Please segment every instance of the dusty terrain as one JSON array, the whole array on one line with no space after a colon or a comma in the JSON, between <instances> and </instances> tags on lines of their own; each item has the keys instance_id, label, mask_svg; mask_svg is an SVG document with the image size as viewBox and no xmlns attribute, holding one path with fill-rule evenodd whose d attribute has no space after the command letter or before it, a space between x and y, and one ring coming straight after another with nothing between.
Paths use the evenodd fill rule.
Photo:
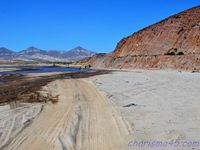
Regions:
<instances>
[{"instance_id":1,"label":"dusty terrain","mask_svg":"<svg viewBox=\"0 0 200 150\"><path fill-rule=\"evenodd\" d=\"M103 92L108 97L110 101L121 114L123 118L129 122L133 129L132 140L162 140L166 141L179 139L180 140L186 140L190 141L195 140L200 141L200 108L199 110L200 100L199 102L200 95L199 91L200 87L200 73L195 73L172 71L149 71L139 70L137 71L119 72L115 72L111 75L106 75L96 76L89 79L91 83L92 82L97 86L99 90ZM169 147L166 149L184 149L183 147ZM192 149L191 147L185 147L185 149ZM143 149L149 149L147 147Z\"/></svg>"},{"instance_id":2,"label":"dusty terrain","mask_svg":"<svg viewBox=\"0 0 200 150\"><path fill-rule=\"evenodd\" d=\"M51 73L38 73L26 75L16 74L2 74L0 77L0 135L0 149L5 148L13 139L17 135L26 127L31 123L34 118L38 116L43 109L43 106L47 103L52 103L54 104L58 102L58 95L52 95L53 93L47 85L49 83L59 79L72 78L77 78L81 77L83 78L87 77L108 72L110 71L102 71L98 71L78 73L55 73L57 72Z\"/></svg>"},{"instance_id":3,"label":"dusty terrain","mask_svg":"<svg viewBox=\"0 0 200 150\"><path fill-rule=\"evenodd\" d=\"M98 149L123 149L127 147L127 143L129 132L129 128L127 123L122 119L118 113L109 102L106 98L99 93L92 84L83 80L73 79L67 79L65 80L58 80L53 82L48 85L49 89L53 95L59 95L59 100L57 104L49 104L45 106L44 110L38 118L18 136L15 138L7 148L8 150L15 149L25 150L28 149L36 150L53 149L89 149L93 150Z\"/></svg>"},{"instance_id":4,"label":"dusty terrain","mask_svg":"<svg viewBox=\"0 0 200 150\"><path fill-rule=\"evenodd\" d=\"M39 103L31 103L33 104L27 103L22 103L20 104L12 103L9 105L0 106L0 149L4 149L22 130L29 125L34 118L37 117L42 110L43 108L43 104Z\"/></svg>"},{"instance_id":5,"label":"dusty terrain","mask_svg":"<svg viewBox=\"0 0 200 150\"><path fill-rule=\"evenodd\" d=\"M41 89L49 93L54 97L58 97L58 101L54 104L49 101L45 104L42 113L34 119L30 125L25 128L22 132L17 135L5 149L22 150L30 149L34 150L68 149L99 150L103 149L107 150L124 149L153 149L157 148L169 150L173 149L180 150L184 149L188 150L194 148L200 148L193 146L177 146L169 145L166 147L141 146L129 147L130 141L144 141L157 140L170 142L171 140L200 141L200 128L199 107L200 103L199 99L200 79L199 73L195 73L172 71L152 71L137 70L133 71L116 71L111 74L106 74L83 79L65 79L52 81Z\"/></svg>"}]
</instances>

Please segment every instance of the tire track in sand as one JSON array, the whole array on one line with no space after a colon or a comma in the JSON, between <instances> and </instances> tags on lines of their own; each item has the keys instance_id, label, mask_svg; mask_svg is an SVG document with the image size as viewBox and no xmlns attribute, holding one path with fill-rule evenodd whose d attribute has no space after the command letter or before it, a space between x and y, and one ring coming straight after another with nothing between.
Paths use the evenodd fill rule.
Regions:
<instances>
[{"instance_id":1,"label":"tire track in sand","mask_svg":"<svg viewBox=\"0 0 200 150\"><path fill-rule=\"evenodd\" d=\"M56 104L47 104L44 110L39 117L34 120L32 124L28 127L20 134L8 145L7 149L12 150L12 149L17 150L17 149L22 150L45 150L74 149L81 150L79 149L88 150L99 150L103 149L105 150L128 149L128 138L129 132L120 116L110 104L106 98L100 94L92 84L84 80L67 79L65 80L59 80L52 82L52 88L57 87L53 92L59 95L59 102Z\"/></svg>"}]
</instances>

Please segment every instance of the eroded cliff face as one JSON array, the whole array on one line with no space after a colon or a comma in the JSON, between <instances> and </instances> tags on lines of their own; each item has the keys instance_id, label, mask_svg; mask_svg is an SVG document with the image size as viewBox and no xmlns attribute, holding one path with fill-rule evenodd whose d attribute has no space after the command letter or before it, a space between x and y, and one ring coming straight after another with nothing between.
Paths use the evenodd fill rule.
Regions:
<instances>
[{"instance_id":1,"label":"eroded cliff face","mask_svg":"<svg viewBox=\"0 0 200 150\"><path fill-rule=\"evenodd\" d=\"M185 11L181 13L168 18L158 23L148 27L126 38L121 40L118 44L113 54L113 56L120 57L118 56L137 55L163 55L174 51L175 53L177 52L185 54L200 54L200 7L195 7L195 8Z\"/></svg>"},{"instance_id":2,"label":"eroded cliff face","mask_svg":"<svg viewBox=\"0 0 200 150\"><path fill-rule=\"evenodd\" d=\"M105 69L105 68L110 69L162 69L189 70L187 71L194 70L200 70L200 55L185 55L171 56L161 55L159 56L134 56L116 57L106 56L99 58L101 57L94 57L90 58L89 63L90 63L92 67L96 68Z\"/></svg>"},{"instance_id":3,"label":"eroded cliff face","mask_svg":"<svg viewBox=\"0 0 200 150\"><path fill-rule=\"evenodd\" d=\"M123 39L118 43L116 48L113 53L109 56L95 58L95 62L89 61L95 66L110 68L165 68L182 69L187 70L200 69L200 6L199 6L183 12L170 17L166 19L148 27L135 33L128 37Z\"/></svg>"}]
</instances>

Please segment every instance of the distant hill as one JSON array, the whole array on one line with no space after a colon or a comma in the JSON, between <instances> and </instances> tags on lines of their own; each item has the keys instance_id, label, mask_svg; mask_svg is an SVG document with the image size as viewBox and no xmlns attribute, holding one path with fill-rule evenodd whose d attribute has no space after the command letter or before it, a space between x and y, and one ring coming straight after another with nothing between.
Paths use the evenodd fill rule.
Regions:
<instances>
[{"instance_id":1,"label":"distant hill","mask_svg":"<svg viewBox=\"0 0 200 150\"><path fill-rule=\"evenodd\" d=\"M11 59L15 56L15 52L4 47L1 47L0 50L0 59L5 59L6 60Z\"/></svg>"},{"instance_id":2,"label":"distant hill","mask_svg":"<svg viewBox=\"0 0 200 150\"><path fill-rule=\"evenodd\" d=\"M63 57L70 58L71 58L71 60L75 61L80 60L85 58L90 57L96 54L95 53L95 52L90 51L83 48L79 46L75 48L70 50L63 54Z\"/></svg>"},{"instance_id":3,"label":"distant hill","mask_svg":"<svg viewBox=\"0 0 200 150\"><path fill-rule=\"evenodd\" d=\"M6 48L2 47L0 49L0 56L11 55L15 53L15 52Z\"/></svg>"},{"instance_id":4,"label":"distant hill","mask_svg":"<svg viewBox=\"0 0 200 150\"><path fill-rule=\"evenodd\" d=\"M30 55L40 54L44 54L48 53L45 51L32 46L33 47L30 47L26 49L19 52L17 53L20 55L29 55L32 56Z\"/></svg>"},{"instance_id":5,"label":"distant hill","mask_svg":"<svg viewBox=\"0 0 200 150\"><path fill-rule=\"evenodd\" d=\"M14 60L33 61L47 61L52 62L59 61L63 62L72 61L77 61L85 58L90 57L96 53L91 51L90 51L79 46L71 50L67 51L61 50L63 51L57 50L48 50L48 51L37 48L32 46L33 47L29 47L24 50L17 52L15 52L6 48L0 48L0 57L1 59L10 60Z\"/></svg>"}]
</instances>

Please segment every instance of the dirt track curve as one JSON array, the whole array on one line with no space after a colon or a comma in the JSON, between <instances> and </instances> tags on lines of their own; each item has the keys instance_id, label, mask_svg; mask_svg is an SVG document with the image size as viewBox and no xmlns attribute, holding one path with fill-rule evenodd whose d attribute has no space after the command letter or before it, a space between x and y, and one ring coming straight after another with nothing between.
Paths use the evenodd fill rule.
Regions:
<instances>
[{"instance_id":1,"label":"dirt track curve","mask_svg":"<svg viewBox=\"0 0 200 150\"><path fill-rule=\"evenodd\" d=\"M40 116L33 121L33 123L24 130L10 143L6 149L13 150L49 150L53 149L57 150L61 149L65 150L72 149L80 150L78 149L89 150L116 150L127 149L129 131L128 130L128 126L123 120L119 113L115 110L111 103L106 99L106 97L100 94L93 85L93 84L85 80L79 79L67 79L63 80L58 80L51 83L52 91L54 95L59 95L59 102L56 104L47 104L44 109Z\"/></svg>"}]
</instances>

